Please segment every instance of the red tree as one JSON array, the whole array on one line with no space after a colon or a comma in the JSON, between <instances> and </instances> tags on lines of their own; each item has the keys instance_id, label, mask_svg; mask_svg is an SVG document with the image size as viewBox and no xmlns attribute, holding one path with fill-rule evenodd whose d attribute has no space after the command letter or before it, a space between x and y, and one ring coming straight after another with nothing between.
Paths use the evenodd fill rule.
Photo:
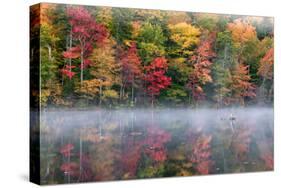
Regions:
<instances>
[{"instance_id":1,"label":"red tree","mask_svg":"<svg viewBox=\"0 0 281 188\"><path fill-rule=\"evenodd\" d=\"M153 60L150 65L146 66L145 65L146 76L145 74L146 88L146 92L150 95L152 104L153 107L154 98L160 94L160 91L168 87L171 83L171 78L165 75L165 74L167 71L168 67L167 60L163 57L158 57Z\"/></svg>"},{"instance_id":2,"label":"red tree","mask_svg":"<svg viewBox=\"0 0 281 188\"><path fill-rule=\"evenodd\" d=\"M212 47L213 39L213 35L210 36L212 37L210 37L205 40L203 40L195 52L196 54L191 57L191 60L193 64L193 72L190 76L188 81L187 86L191 91L192 95L195 100L202 100L205 98L205 94L202 86L209 82L213 82L210 74L211 72L211 66L212 64L211 59L216 55L213 50Z\"/></svg>"},{"instance_id":3,"label":"red tree","mask_svg":"<svg viewBox=\"0 0 281 188\"><path fill-rule=\"evenodd\" d=\"M274 49L272 48L270 48L266 53L262 59L261 58L260 65L258 70L258 74L264 78L265 79L267 79L272 80L273 78L273 72L274 56Z\"/></svg>"},{"instance_id":4,"label":"red tree","mask_svg":"<svg viewBox=\"0 0 281 188\"><path fill-rule=\"evenodd\" d=\"M249 97L252 98L256 96L255 91L255 86L254 84L250 82L251 78L249 74L249 67L242 64L240 64L236 66L236 68L233 73L232 79L232 83L230 87L231 90L233 95L232 97L233 97L234 102L238 102L242 105L244 105L244 99L245 97Z\"/></svg>"},{"instance_id":5,"label":"red tree","mask_svg":"<svg viewBox=\"0 0 281 188\"><path fill-rule=\"evenodd\" d=\"M138 79L142 77L142 70L140 57L139 57L137 52L136 43L133 42L127 51L122 52L120 60L121 65L122 69L122 81L123 87L131 87L131 88L132 102L134 98L134 88ZM121 88L121 92L122 90L124 88Z\"/></svg>"},{"instance_id":6,"label":"red tree","mask_svg":"<svg viewBox=\"0 0 281 188\"><path fill-rule=\"evenodd\" d=\"M69 19L69 23L71 27L71 34L73 39L77 41L77 45L69 49L63 53L63 57L71 59L80 58L81 63L80 64L80 76L81 84L83 81L83 70L91 63L88 58L91 54L93 50L93 45L94 43L98 44L102 42L106 38L108 34L106 28L102 25L97 23L90 13L84 8L80 6L75 7L71 7L67 8L67 14ZM66 75L70 78L75 75L70 73L71 69L68 71L62 71L62 73Z\"/></svg>"}]
</instances>

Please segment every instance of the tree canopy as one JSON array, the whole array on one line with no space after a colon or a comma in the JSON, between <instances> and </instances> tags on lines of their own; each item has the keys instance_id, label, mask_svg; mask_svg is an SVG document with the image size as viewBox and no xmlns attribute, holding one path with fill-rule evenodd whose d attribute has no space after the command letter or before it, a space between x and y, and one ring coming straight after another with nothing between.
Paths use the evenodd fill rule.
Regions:
<instances>
[{"instance_id":1,"label":"tree canopy","mask_svg":"<svg viewBox=\"0 0 281 188\"><path fill-rule=\"evenodd\" d=\"M110 107L161 106L165 105L193 107L202 104L218 107L237 105L245 106L260 103L267 105L273 105L273 83L274 53L273 42L274 38L273 29L273 23L270 18L243 16L233 16L213 14L178 12L170 11L101 7L93 7L73 5L58 5L45 3L38 9L34 10L33 15L40 15L40 19L33 20L31 29L40 27L40 61L41 85L42 89L40 101L42 106L75 106L82 107L99 106Z\"/></svg>"}]
</instances>

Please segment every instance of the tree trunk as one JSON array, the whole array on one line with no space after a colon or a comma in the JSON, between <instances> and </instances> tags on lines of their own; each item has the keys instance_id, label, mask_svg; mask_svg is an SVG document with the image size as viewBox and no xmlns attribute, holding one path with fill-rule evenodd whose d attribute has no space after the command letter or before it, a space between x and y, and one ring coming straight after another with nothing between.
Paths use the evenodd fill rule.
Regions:
<instances>
[{"instance_id":1,"label":"tree trunk","mask_svg":"<svg viewBox=\"0 0 281 188\"><path fill-rule=\"evenodd\" d=\"M48 50L48 59L51 63L52 59L52 49L50 45L47 46Z\"/></svg>"},{"instance_id":2,"label":"tree trunk","mask_svg":"<svg viewBox=\"0 0 281 188\"><path fill-rule=\"evenodd\" d=\"M134 88L132 84L131 93L131 100L134 105Z\"/></svg>"},{"instance_id":3,"label":"tree trunk","mask_svg":"<svg viewBox=\"0 0 281 188\"><path fill-rule=\"evenodd\" d=\"M67 176L68 184L70 181L70 174L68 172ZM70 163L70 154L68 157L68 163Z\"/></svg>"},{"instance_id":4,"label":"tree trunk","mask_svg":"<svg viewBox=\"0 0 281 188\"><path fill-rule=\"evenodd\" d=\"M154 95L152 93L151 104L152 108L154 108Z\"/></svg>"},{"instance_id":5,"label":"tree trunk","mask_svg":"<svg viewBox=\"0 0 281 188\"><path fill-rule=\"evenodd\" d=\"M267 98L265 92L266 94L265 89L265 83L266 79L264 78L263 78L262 82L259 88L259 101L263 101L261 102L266 103Z\"/></svg>"},{"instance_id":6,"label":"tree trunk","mask_svg":"<svg viewBox=\"0 0 281 188\"><path fill-rule=\"evenodd\" d=\"M82 161L83 147L82 149L83 145L81 137L81 133L80 132L79 146L80 147L79 150L79 180L81 178L83 169L82 165Z\"/></svg>"},{"instance_id":7,"label":"tree trunk","mask_svg":"<svg viewBox=\"0 0 281 188\"><path fill-rule=\"evenodd\" d=\"M123 85L122 92L122 97L124 100L125 87Z\"/></svg>"},{"instance_id":8,"label":"tree trunk","mask_svg":"<svg viewBox=\"0 0 281 188\"><path fill-rule=\"evenodd\" d=\"M124 86L120 85L119 98L121 103L122 97L122 89L123 87Z\"/></svg>"},{"instance_id":9,"label":"tree trunk","mask_svg":"<svg viewBox=\"0 0 281 188\"><path fill-rule=\"evenodd\" d=\"M71 29L69 39L69 49L73 48L72 47L72 27ZM72 67L71 69L72 64L72 60L70 57L69 60L70 71L72 71Z\"/></svg>"},{"instance_id":10,"label":"tree trunk","mask_svg":"<svg viewBox=\"0 0 281 188\"><path fill-rule=\"evenodd\" d=\"M81 68L80 81L82 83L80 83L82 87L83 78L83 74L84 64L84 59L83 55L84 57L83 50L82 48L81 51Z\"/></svg>"},{"instance_id":11,"label":"tree trunk","mask_svg":"<svg viewBox=\"0 0 281 188\"><path fill-rule=\"evenodd\" d=\"M274 101L273 100L274 92L274 88L272 83L268 94L269 101L268 102Z\"/></svg>"},{"instance_id":12,"label":"tree trunk","mask_svg":"<svg viewBox=\"0 0 281 188\"><path fill-rule=\"evenodd\" d=\"M225 46L224 51L224 58L222 67L224 68L225 64L224 66L226 59L226 52L227 48Z\"/></svg>"},{"instance_id":13,"label":"tree trunk","mask_svg":"<svg viewBox=\"0 0 281 188\"><path fill-rule=\"evenodd\" d=\"M101 106L102 100L102 85L100 83L99 90L99 106Z\"/></svg>"}]
</instances>

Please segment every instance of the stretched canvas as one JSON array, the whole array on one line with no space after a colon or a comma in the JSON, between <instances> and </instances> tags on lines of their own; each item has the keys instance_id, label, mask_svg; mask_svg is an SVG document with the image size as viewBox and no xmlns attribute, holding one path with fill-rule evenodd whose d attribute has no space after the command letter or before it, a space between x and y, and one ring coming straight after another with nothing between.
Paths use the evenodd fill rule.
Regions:
<instances>
[{"instance_id":1,"label":"stretched canvas","mask_svg":"<svg viewBox=\"0 0 281 188\"><path fill-rule=\"evenodd\" d=\"M56 184L168 177L267 171L271 171L274 167L273 147L274 123L273 111L274 89L273 85L274 47L273 17L232 15L141 9L41 3L30 7L30 181L39 184Z\"/></svg>"}]
</instances>

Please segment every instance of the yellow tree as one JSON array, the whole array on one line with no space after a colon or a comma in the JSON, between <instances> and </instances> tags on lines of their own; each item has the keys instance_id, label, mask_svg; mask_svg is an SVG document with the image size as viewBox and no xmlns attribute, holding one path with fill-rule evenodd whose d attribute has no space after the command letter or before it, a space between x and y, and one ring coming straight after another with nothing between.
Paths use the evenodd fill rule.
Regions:
<instances>
[{"instance_id":1,"label":"yellow tree","mask_svg":"<svg viewBox=\"0 0 281 188\"><path fill-rule=\"evenodd\" d=\"M257 38L257 36L255 28L248 22L244 21L240 19L236 19L233 23L229 23L227 26L227 31L228 29L231 33L234 46L235 47L237 51L237 56L239 64L240 62L242 57L241 56L244 50L245 46L246 43L250 41L258 39Z\"/></svg>"},{"instance_id":2,"label":"yellow tree","mask_svg":"<svg viewBox=\"0 0 281 188\"><path fill-rule=\"evenodd\" d=\"M185 12L173 11L167 11L166 14L167 23L170 24L175 24L187 22L187 23L191 23L191 21L192 21L190 16Z\"/></svg>"},{"instance_id":3,"label":"yellow tree","mask_svg":"<svg viewBox=\"0 0 281 188\"><path fill-rule=\"evenodd\" d=\"M184 56L193 54L192 53L192 47L196 46L199 42L200 40L199 38L200 34L200 30L190 24L188 24L184 22L174 25L170 25L168 26L170 30L171 34L170 38L178 47L174 49L172 49L171 53L177 55Z\"/></svg>"},{"instance_id":4,"label":"yellow tree","mask_svg":"<svg viewBox=\"0 0 281 188\"><path fill-rule=\"evenodd\" d=\"M144 21L151 22L153 23L158 21L162 21L164 18L165 14L166 13L160 10L156 10L142 9L136 9L135 11L135 15L139 20Z\"/></svg>"},{"instance_id":5,"label":"yellow tree","mask_svg":"<svg viewBox=\"0 0 281 188\"><path fill-rule=\"evenodd\" d=\"M240 19L238 19L233 22L234 23L229 23L227 27L228 30L231 31L232 35L232 38L234 42L234 45L240 46L242 45L249 40L250 40L255 37L256 37L256 32L254 27L249 23Z\"/></svg>"},{"instance_id":6,"label":"yellow tree","mask_svg":"<svg viewBox=\"0 0 281 188\"><path fill-rule=\"evenodd\" d=\"M105 26L106 26L107 29L111 30L112 26L112 8L110 7L100 7L98 10L98 12L96 18L97 22L101 23Z\"/></svg>"},{"instance_id":7,"label":"yellow tree","mask_svg":"<svg viewBox=\"0 0 281 188\"><path fill-rule=\"evenodd\" d=\"M77 87L77 92L83 94L85 98L91 99L98 98L99 104L103 103L101 101L112 100L118 98L118 93L111 87L116 84L120 84L120 73L119 75L120 68L119 64L115 60L114 55L115 57L115 48L114 50L115 42L110 37L104 40L103 44L99 45L93 52L90 57L90 62L91 62L89 70L90 70L91 79L85 80L82 83L81 88Z\"/></svg>"}]
</instances>

